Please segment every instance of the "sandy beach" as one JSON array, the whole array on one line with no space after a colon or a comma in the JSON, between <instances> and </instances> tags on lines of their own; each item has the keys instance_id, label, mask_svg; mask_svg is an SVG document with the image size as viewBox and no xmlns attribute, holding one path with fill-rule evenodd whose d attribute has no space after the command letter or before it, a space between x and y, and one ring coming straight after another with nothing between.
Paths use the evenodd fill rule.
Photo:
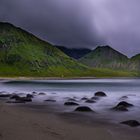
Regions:
<instances>
[{"instance_id":1,"label":"sandy beach","mask_svg":"<svg viewBox=\"0 0 140 140\"><path fill-rule=\"evenodd\" d=\"M85 119L80 118L80 114L74 117L78 117L76 119L72 118L75 116L71 115L66 116L63 114L59 114L48 111L42 112L32 108L21 106L5 104L6 103L1 102L0 105L0 140L78 140L120 140L139 140L139 128L130 128L125 126L121 126L120 124L116 125L106 124L99 123L95 121L97 123L86 123Z\"/></svg>"}]
</instances>

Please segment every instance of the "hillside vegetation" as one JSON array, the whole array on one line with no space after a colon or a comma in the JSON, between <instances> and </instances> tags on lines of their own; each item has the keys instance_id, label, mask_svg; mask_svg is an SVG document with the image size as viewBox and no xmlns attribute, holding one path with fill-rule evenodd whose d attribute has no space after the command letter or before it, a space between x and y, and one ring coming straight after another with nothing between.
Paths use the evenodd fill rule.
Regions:
<instances>
[{"instance_id":1,"label":"hillside vegetation","mask_svg":"<svg viewBox=\"0 0 140 140\"><path fill-rule=\"evenodd\" d=\"M117 70L126 71L126 70L130 72L135 72L139 73L140 71L140 54L137 55L132 57L133 58L129 58L125 55L112 48L109 46L100 46L90 52L91 53L89 53L83 57L79 59L79 62L84 64L88 66L93 68L108 69Z\"/></svg>"},{"instance_id":2,"label":"hillside vegetation","mask_svg":"<svg viewBox=\"0 0 140 140\"><path fill-rule=\"evenodd\" d=\"M131 76L135 76L138 74L134 72L118 71L117 71L105 69L101 69L91 68L86 64L82 64L76 60L68 56L60 50L54 46L49 43L42 40L27 32L20 28L18 28L11 24L7 23L0 22L0 76L17 76L50 77L109 77L114 76L112 77L120 76L118 77L126 76L124 77ZM126 57L123 58L127 59Z\"/></svg>"}]
</instances>

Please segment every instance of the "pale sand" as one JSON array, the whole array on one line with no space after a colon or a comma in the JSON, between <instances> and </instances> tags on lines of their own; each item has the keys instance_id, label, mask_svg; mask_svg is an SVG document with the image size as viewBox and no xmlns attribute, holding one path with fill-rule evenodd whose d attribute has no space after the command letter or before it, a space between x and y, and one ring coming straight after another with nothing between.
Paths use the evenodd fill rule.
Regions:
<instances>
[{"instance_id":1,"label":"pale sand","mask_svg":"<svg viewBox=\"0 0 140 140\"><path fill-rule=\"evenodd\" d=\"M52 113L42 112L34 109L21 107L17 106L8 105L4 103L0 103L0 140L140 140L140 136L132 132L139 131L139 129L137 128L128 128L128 130L126 126L123 127L119 125L113 125L115 126L107 125L93 125L95 124L88 125L85 123L75 123L75 121L66 121L70 119L69 118L65 119L62 117L61 119L61 115L57 115ZM120 130L120 127L122 127L122 130ZM123 130L126 129L126 131Z\"/></svg>"}]
</instances>

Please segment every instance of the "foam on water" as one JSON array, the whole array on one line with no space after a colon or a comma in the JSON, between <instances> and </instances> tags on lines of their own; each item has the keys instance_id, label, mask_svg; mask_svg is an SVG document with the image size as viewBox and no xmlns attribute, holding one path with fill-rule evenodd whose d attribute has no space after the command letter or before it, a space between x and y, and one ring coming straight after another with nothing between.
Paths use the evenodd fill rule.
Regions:
<instances>
[{"instance_id":1,"label":"foam on water","mask_svg":"<svg viewBox=\"0 0 140 140\"><path fill-rule=\"evenodd\" d=\"M115 118L114 120L120 121L124 118L131 119L138 119L140 122L140 116L139 118L140 112L140 79L82 79L79 80L39 80L17 81L10 81L2 82L0 83L0 87L1 91L4 91L12 93L14 92L19 93L30 93L34 91L39 93L40 92L44 92L48 95L44 96L36 96L34 100L34 101L38 102L42 102L46 99L55 99L57 100L57 104L59 104L63 105L63 103L67 100L67 96L73 98L74 96L80 105L85 105L89 106L95 111L99 113L103 117L107 116L109 118ZM123 96L128 96L128 99L125 99L126 101L135 105L135 107L129 109L129 112L124 113L120 112L111 112L113 111L109 110L122 100L119 99ZM89 97L87 98L93 97L95 92L97 92L98 91L104 91L107 95L107 97L104 97L95 103L91 104L85 102L80 100L83 97ZM66 111L71 111L75 108L73 107L68 108L67 106Z\"/></svg>"}]
</instances>

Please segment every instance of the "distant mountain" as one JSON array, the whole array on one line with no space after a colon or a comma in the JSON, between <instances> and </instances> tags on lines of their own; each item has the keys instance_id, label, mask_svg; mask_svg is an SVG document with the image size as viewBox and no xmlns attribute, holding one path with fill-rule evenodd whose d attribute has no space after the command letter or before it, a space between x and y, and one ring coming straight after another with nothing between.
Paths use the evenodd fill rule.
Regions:
<instances>
[{"instance_id":1,"label":"distant mountain","mask_svg":"<svg viewBox=\"0 0 140 140\"><path fill-rule=\"evenodd\" d=\"M82 57L91 52L91 50L86 48L68 48L61 46L55 46L69 56L73 58L78 59Z\"/></svg>"},{"instance_id":2,"label":"distant mountain","mask_svg":"<svg viewBox=\"0 0 140 140\"><path fill-rule=\"evenodd\" d=\"M121 70L126 69L126 66L127 68L129 62L129 58L121 53L117 51L109 46L100 46L95 49L96 50L91 51L91 52L80 59L79 58L79 62L80 62L88 66L96 68L106 68L117 69Z\"/></svg>"},{"instance_id":3,"label":"distant mountain","mask_svg":"<svg viewBox=\"0 0 140 140\"><path fill-rule=\"evenodd\" d=\"M130 57L130 62L129 69L137 71L140 71L140 54L138 54L136 55L131 58Z\"/></svg>"},{"instance_id":4,"label":"distant mountain","mask_svg":"<svg viewBox=\"0 0 140 140\"><path fill-rule=\"evenodd\" d=\"M47 42L40 39L24 30L13 25L8 23L0 22L0 76L7 76L5 77L12 76L23 76L28 77L26 76L35 77L81 77L115 77L119 76L119 77L123 76L127 77L128 76L134 76L137 74L132 72L119 71L108 69L103 69L105 68L100 69L90 68L91 67L85 65L70 57L63 52L61 50ZM100 55L104 54L102 58L103 60L105 57L109 58L104 60L108 60L110 58L110 63L111 61L112 63L111 58L118 59L123 62L127 60L127 57L123 56L122 57L118 57L117 58L117 53L114 53L112 57L112 53L111 51L110 53L110 57L108 57L108 53L99 53ZM76 58L81 56L81 55L85 54L89 57L93 52L94 55L93 51L88 54L86 54L89 50L80 51L80 56L76 53ZM102 62L98 56L97 58L98 62ZM104 63L104 67L106 63L108 62ZM84 58L80 59L84 60ZM115 55L116 57L113 57ZM84 63L87 64L89 63Z\"/></svg>"},{"instance_id":5,"label":"distant mountain","mask_svg":"<svg viewBox=\"0 0 140 140\"><path fill-rule=\"evenodd\" d=\"M84 72L89 69L85 66L79 63L75 60L71 58L57 48L53 46L47 42L43 41L31 34L27 32L20 28L18 28L11 24L7 23L0 22L0 75L4 74L7 75L17 75L44 76L65 76L74 75L78 76L80 73Z\"/></svg>"},{"instance_id":6,"label":"distant mountain","mask_svg":"<svg viewBox=\"0 0 140 140\"><path fill-rule=\"evenodd\" d=\"M140 54L138 54L132 57L131 58L132 61L140 61Z\"/></svg>"}]
</instances>

